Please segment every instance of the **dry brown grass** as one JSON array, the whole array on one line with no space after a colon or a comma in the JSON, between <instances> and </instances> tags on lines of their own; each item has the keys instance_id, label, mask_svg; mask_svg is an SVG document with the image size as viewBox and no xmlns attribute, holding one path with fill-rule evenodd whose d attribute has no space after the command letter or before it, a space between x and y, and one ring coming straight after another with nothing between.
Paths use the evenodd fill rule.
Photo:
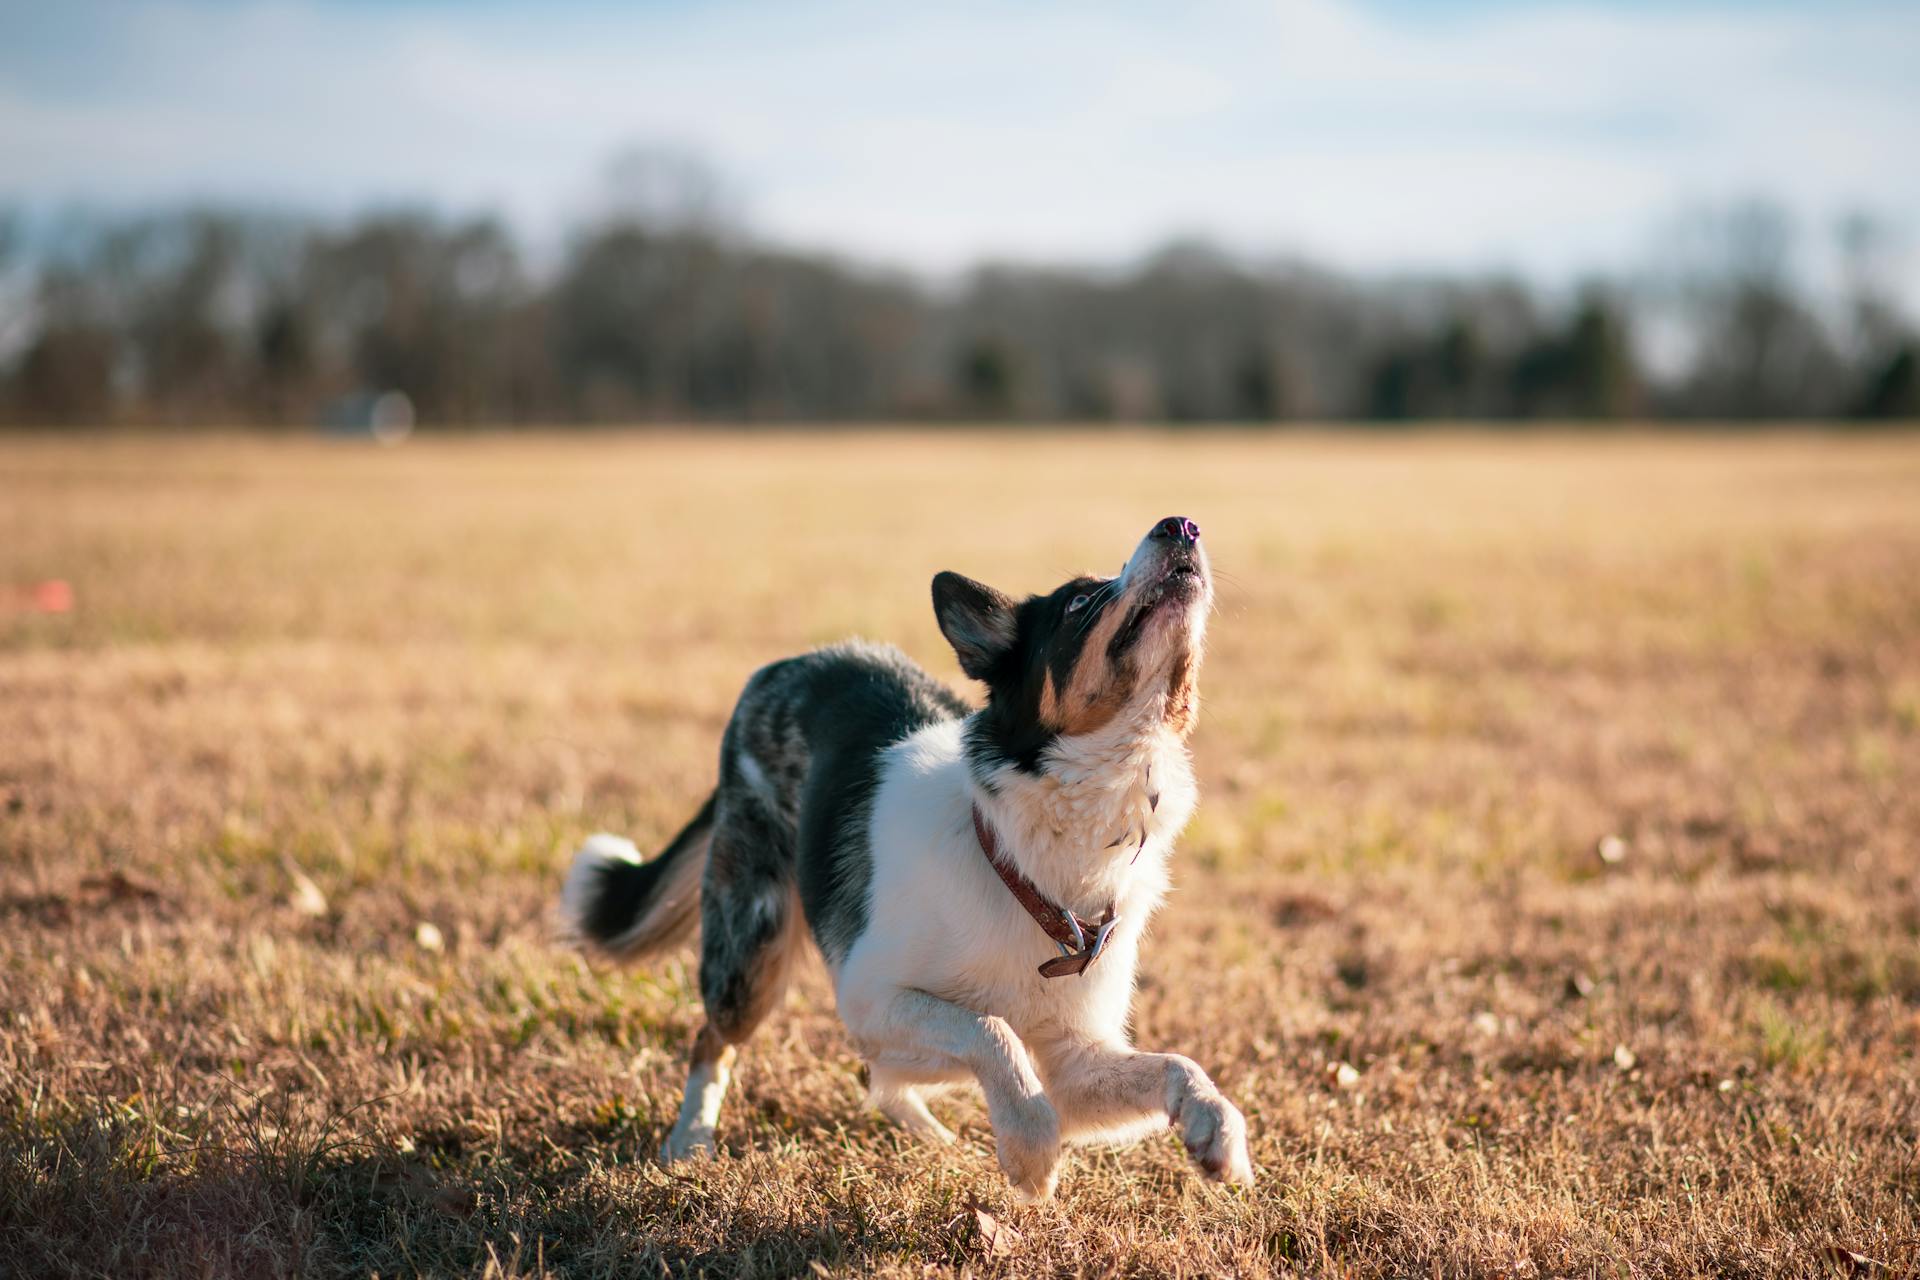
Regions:
<instances>
[{"instance_id":1,"label":"dry brown grass","mask_svg":"<svg viewBox=\"0 0 1920 1280\"><path fill-rule=\"evenodd\" d=\"M0 584L61 575L75 582L78 612L0 621L0 1271L102 1275L227 1273L908 1274L1792 1275L1920 1260L1920 867L1920 440L976 435L431 440L388 453L310 443L9 440L0 446ZM889 639L951 676L925 601L930 574L950 566L1020 589L1116 563L1150 520L1174 510L1201 520L1225 575L1196 746L1206 794L1145 968L1137 1038L1199 1057L1249 1113L1260 1180L1249 1193L1198 1184L1171 1139L1072 1161L1055 1204L1012 1206L976 1105L951 1153L910 1147L861 1108L855 1063L816 975L745 1055L717 1163L664 1172L647 1162L672 1114L695 1010L684 958L650 971L600 971L551 940L547 910L570 845L597 827L658 843L708 788L720 723L756 664L849 632ZM1022 1233L993 1253L976 1206ZM326 899L317 915L296 906L296 872Z\"/></svg>"}]
</instances>

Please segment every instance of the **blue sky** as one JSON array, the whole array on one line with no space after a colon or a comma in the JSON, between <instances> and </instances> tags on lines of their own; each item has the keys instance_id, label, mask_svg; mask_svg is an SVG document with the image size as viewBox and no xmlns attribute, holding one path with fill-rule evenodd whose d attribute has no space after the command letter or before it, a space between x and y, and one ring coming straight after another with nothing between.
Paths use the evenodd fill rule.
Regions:
<instances>
[{"instance_id":1,"label":"blue sky","mask_svg":"<svg viewBox=\"0 0 1920 1280\"><path fill-rule=\"evenodd\" d=\"M1249 253L1302 255L1361 271L1511 268L1562 280L1644 261L1658 227L1685 207L1767 193L1821 233L1846 209L1871 209L1906 233L1905 292L1920 296L1920 5L1469 0L1242 0L921 6L870 0L640 4L337 0L0 0L0 202L38 206L222 199L341 212L396 202L503 211L535 238L552 238L595 199L606 159L631 143L681 147L704 155L728 178L745 221L762 234L941 272L987 255L1113 262L1172 234L1201 231Z\"/></svg>"}]
</instances>

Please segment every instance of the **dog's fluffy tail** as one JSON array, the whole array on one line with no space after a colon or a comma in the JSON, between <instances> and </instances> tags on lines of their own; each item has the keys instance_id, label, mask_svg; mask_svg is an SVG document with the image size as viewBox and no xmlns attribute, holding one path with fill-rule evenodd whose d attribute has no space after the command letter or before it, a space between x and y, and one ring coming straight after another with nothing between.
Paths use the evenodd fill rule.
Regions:
<instances>
[{"instance_id":1,"label":"dog's fluffy tail","mask_svg":"<svg viewBox=\"0 0 1920 1280\"><path fill-rule=\"evenodd\" d=\"M572 936L621 957L638 958L664 949L693 932L699 921L700 888L714 824L715 800L711 795L698 813L655 859L643 862L636 846L629 839L604 833L590 837L576 855L562 890L562 917Z\"/></svg>"}]
</instances>

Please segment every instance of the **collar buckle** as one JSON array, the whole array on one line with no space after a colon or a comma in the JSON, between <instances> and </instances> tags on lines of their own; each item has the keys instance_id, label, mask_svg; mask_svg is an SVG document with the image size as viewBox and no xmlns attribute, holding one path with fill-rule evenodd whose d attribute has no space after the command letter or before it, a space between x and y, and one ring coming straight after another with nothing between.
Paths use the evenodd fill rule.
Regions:
<instances>
[{"instance_id":1,"label":"collar buckle","mask_svg":"<svg viewBox=\"0 0 1920 1280\"><path fill-rule=\"evenodd\" d=\"M1038 966L1038 973L1047 978L1081 974L1102 954L1119 919L1110 903L1099 922L1083 920L1069 909L1052 904L1022 872L1002 856L992 828L987 825L976 804L971 813L978 846L1010 892L1060 950L1060 954Z\"/></svg>"}]
</instances>

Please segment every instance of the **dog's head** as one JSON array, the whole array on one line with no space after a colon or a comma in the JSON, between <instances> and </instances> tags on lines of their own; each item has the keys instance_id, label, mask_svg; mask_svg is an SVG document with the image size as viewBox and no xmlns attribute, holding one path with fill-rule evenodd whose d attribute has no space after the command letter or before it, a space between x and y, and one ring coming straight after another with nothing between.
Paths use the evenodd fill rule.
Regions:
<instances>
[{"instance_id":1,"label":"dog's head","mask_svg":"<svg viewBox=\"0 0 1920 1280\"><path fill-rule=\"evenodd\" d=\"M1211 574L1197 523L1175 515L1159 521L1139 543L1117 577L1076 577L1049 593L1017 602L991 587L955 573L941 572L932 583L937 620L966 674L987 684L990 699L971 740L972 747L1028 772L1041 772L1048 749L1059 739L1099 733L1124 713L1160 713L1158 723L1184 739L1196 710L1195 679L1212 591Z\"/></svg>"}]
</instances>

